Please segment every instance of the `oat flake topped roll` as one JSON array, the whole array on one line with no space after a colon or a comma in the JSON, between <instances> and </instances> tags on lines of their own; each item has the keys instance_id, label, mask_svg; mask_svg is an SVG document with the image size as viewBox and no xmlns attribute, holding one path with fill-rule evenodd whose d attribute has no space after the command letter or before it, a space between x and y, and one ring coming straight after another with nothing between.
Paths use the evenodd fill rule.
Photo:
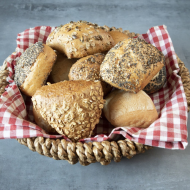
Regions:
<instances>
[{"instance_id":1,"label":"oat flake topped roll","mask_svg":"<svg viewBox=\"0 0 190 190\"><path fill-rule=\"evenodd\" d=\"M107 51L113 47L114 46L114 42L111 36L108 32L105 31L105 29L95 24L89 22L83 21L73 22L71 21L70 23L57 27L48 37L46 44L53 48L54 49L59 51L63 53L69 58L79 58L83 57L97 53L101 53Z\"/></svg>"},{"instance_id":2,"label":"oat flake topped roll","mask_svg":"<svg viewBox=\"0 0 190 190\"><path fill-rule=\"evenodd\" d=\"M38 90L32 98L33 104L33 109L35 121L42 117L45 121L60 134L62 134L66 136L73 141L77 141L84 138L90 137L92 132L98 122L102 112L104 102L103 97L102 87L100 81L86 81L65 81L57 83L44 86Z\"/></svg>"}]
</instances>

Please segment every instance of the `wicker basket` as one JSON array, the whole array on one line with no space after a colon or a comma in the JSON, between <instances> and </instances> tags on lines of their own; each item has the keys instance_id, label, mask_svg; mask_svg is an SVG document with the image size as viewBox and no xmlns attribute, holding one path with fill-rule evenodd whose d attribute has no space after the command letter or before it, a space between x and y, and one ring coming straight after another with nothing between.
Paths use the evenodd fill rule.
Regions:
<instances>
[{"instance_id":1,"label":"wicker basket","mask_svg":"<svg viewBox=\"0 0 190 190\"><path fill-rule=\"evenodd\" d=\"M58 160L67 160L70 164L74 164L79 161L81 165L86 166L92 163L99 162L103 165L108 165L112 159L116 162L119 162L123 156L129 159L135 155L139 153L143 153L147 150L153 147L148 146L128 140L129 139L108 142L110 141L82 143L80 142L75 143L73 142L69 142L64 139L52 139L41 137L34 137L30 138L16 139L21 144L27 146L30 150L35 151L42 155ZM187 100L188 108L188 112L190 108L190 77L189 72L182 61L177 57L178 62L180 69L179 75L181 76L186 96ZM0 70L0 95L5 91L5 87L8 83L6 82L6 78L9 73L7 69L7 61L5 60ZM136 35L135 33L129 33L129 31L124 31L122 32L126 33L132 37ZM118 30L122 31L121 29L112 28L104 27L108 30Z\"/></svg>"}]
</instances>

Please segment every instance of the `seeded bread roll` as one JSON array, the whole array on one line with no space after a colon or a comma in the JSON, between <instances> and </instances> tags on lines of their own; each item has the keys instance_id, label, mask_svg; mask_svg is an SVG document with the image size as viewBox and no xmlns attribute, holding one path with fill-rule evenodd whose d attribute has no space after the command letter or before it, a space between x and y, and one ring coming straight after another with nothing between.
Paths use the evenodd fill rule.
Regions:
<instances>
[{"instance_id":1,"label":"seeded bread roll","mask_svg":"<svg viewBox=\"0 0 190 190\"><path fill-rule=\"evenodd\" d=\"M100 66L102 62L104 59L105 55L101 53L97 53L99 54L92 55L85 57L84 57L80 59L74 64L73 64L71 68L68 77L69 75L69 80L92 80L92 81L96 80L100 80L100 76L99 74L100 70Z\"/></svg>"},{"instance_id":2,"label":"seeded bread roll","mask_svg":"<svg viewBox=\"0 0 190 190\"><path fill-rule=\"evenodd\" d=\"M25 51L21 56L17 63L15 67L15 75L14 80L17 85L24 94L29 96L33 96L37 89L44 85L48 76L50 73L54 63L56 59L56 55L53 49L46 45L41 43L42 42L37 42L31 46L27 49Z\"/></svg>"},{"instance_id":3,"label":"seeded bread roll","mask_svg":"<svg viewBox=\"0 0 190 190\"><path fill-rule=\"evenodd\" d=\"M37 110L33 108L33 114L36 124L44 130L46 130L44 131L48 134L56 135L58 134L56 130L52 127L51 126L44 117L40 114L39 115L39 111L37 111Z\"/></svg>"},{"instance_id":4,"label":"seeded bread roll","mask_svg":"<svg viewBox=\"0 0 190 190\"><path fill-rule=\"evenodd\" d=\"M140 91L137 93L128 92L121 90L113 90L106 98L106 102L103 109L103 112L108 121L114 126L117 127L135 127L146 128L150 126L158 117L158 114L156 109L151 99L144 91Z\"/></svg>"},{"instance_id":5,"label":"seeded bread roll","mask_svg":"<svg viewBox=\"0 0 190 190\"><path fill-rule=\"evenodd\" d=\"M78 59L68 59L64 54L57 52L56 51L57 57L57 59L53 67L49 77L49 81L52 83L55 83L66 80L69 80L68 76L70 69L72 66Z\"/></svg>"},{"instance_id":6,"label":"seeded bread roll","mask_svg":"<svg viewBox=\"0 0 190 190\"><path fill-rule=\"evenodd\" d=\"M108 32L112 37L114 41L115 44L117 44L117 43L126 39L129 38L129 35L123 33L123 32L117 30L113 30Z\"/></svg>"},{"instance_id":7,"label":"seeded bread roll","mask_svg":"<svg viewBox=\"0 0 190 190\"><path fill-rule=\"evenodd\" d=\"M62 134L66 136L73 141L77 141L84 138L90 137L93 130L98 122L99 124L99 118L100 118L104 102L103 97L102 87L100 81L95 82L93 81L86 81L65 81L57 83L44 86L38 90L32 98L34 112L36 112L36 115L44 118L48 123L52 127L60 134Z\"/></svg>"},{"instance_id":8,"label":"seeded bread roll","mask_svg":"<svg viewBox=\"0 0 190 190\"><path fill-rule=\"evenodd\" d=\"M157 48L141 39L137 38L136 39L132 38L129 38L123 41L122 41L117 44L106 54L105 58L100 67L100 74L103 80L115 87L126 91L130 91L136 93L143 89L150 81L161 69L164 65L165 60L163 54Z\"/></svg>"},{"instance_id":9,"label":"seeded bread roll","mask_svg":"<svg viewBox=\"0 0 190 190\"><path fill-rule=\"evenodd\" d=\"M162 88L166 82L167 78L166 71L166 67L164 66L153 78L145 87L143 90L148 94L151 94L156 92Z\"/></svg>"},{"instance_id":10,"label":"seeded bread roll","mask_svg":"<svg viewBox=\"0 0 190 190\"><path fill-rule=\"evenodd\" d=\"M103 81L101 81L100 74L100 66L102 62L104 59L105 55L101 53L96 53L98 54L91 55L80 59L74 64L72 66L69 73L69 80L92 80L90 81L100 80L103 88L104 95L105 95L110 92L112 88L110 85Z\"/></svg>"},{"instance_id":11,"label":"seeded bread roll","mask_svg":"<svg viewBox=\"0 0 190 190\"><path fill-rule=\"evenodd\" d=\"M95 24L84 21L79 21L77 22L71 22L62 26L58 27L49 35L47 40L46 43L48 45L54 49L59 51L65 54L69 59L72 58L80 58L97 53L101 53L102 52L107 51L113 47L114 46L114 42L111 36L102 28Z\"/></svg>"}]
</instances>

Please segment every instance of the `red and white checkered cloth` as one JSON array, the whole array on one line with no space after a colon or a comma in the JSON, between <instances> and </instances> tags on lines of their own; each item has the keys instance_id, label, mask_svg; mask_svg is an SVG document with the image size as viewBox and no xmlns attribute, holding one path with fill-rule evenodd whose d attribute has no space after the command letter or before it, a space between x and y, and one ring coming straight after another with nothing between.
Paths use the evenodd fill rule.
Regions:
<instances>
[{"instance_id":1,"label":"red and white checkered cloth","mask_svg":"<svg viewBox=\"0 0 190 190\"><path fill-rule=\"evenodd\" d=\"M133 141L148 145L153 146L171 149L185 149L188 144L187 139L187 104L182 82L180 77L177 74L179 69L173 45L170 37L165 26L157 26L149 29L147 33L138 36L155 46L162 51L166 58L167 78L167 82L163 88L158 92L151 95L151 97L155 105L159 115L159 119L158 119L146 129L123 127L113 128L106 119L101 119L99 124L96 127L92 138L88 138L81 140L81 142L111 140L117 140L123 137L127 138ZM42 26L37 27L28 29L18 35L17 40L17 51L12 54L7 60L7 62L10 73L7 80L10 84L6 88L6 90L0 98L0 139L11 138L24 138L41 136L51 138L67 138L60 135L51 135L47 134L39 127L35 124L32 112L32 105L31 98L25 96L21 94L14 81L13 82L14 68L16 62L20 56L28 47L36 42L41 41L45 43L48 36L56 27Z\"/></svg>"}]
</instances>

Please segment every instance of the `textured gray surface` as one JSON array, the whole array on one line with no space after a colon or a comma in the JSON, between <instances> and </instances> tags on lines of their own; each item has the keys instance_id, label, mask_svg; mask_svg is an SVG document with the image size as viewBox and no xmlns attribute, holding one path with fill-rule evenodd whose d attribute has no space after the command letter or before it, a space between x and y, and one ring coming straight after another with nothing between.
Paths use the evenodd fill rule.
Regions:
<instances>
[{"instance_id":1,"label":"textured gray surface","mask_svg":"<svg viewBox=\"0 0 190 190\"><path fill-rule=\"evenodd\" d=\"M17 190L28 189L41 189L39 190L60 189L93 189L101 190L108 189L110 190L115 189L139 189L143 190L178 189L182 190L190 189L190 150L189 146L183 151L179 150L171 151L157 148L150 150L143 154L136 156L130 160L124 158L118 163L113 162L107 166L102 166L98 163L92 164L86 167L77 164L73 166L66 161L56 161L50 158L44 157L35 152L30 151L27 147L21 145L15 140L0 140L0 189L3 190L13 189ZM103 25L113 26L118 27L139 33L145 33L151 26L166 24L171 37L177 54L190 70L190 41L189 34L190 24L189 20L190 16L190 0L174 1L170 0L166 2L165 0L153 1L144 0L140 1L112 1L98 0L91 2L84 0L77 1L75 0L68 1L54 0L29 1L19 0L5 0L7 1L0 0L0 66L7 56L13 52L16 46L16 38L18 33L30 27L41 25L46 25L55 26L66 23L70 21L85 20Z\"/></svg>"}]
</instances>

